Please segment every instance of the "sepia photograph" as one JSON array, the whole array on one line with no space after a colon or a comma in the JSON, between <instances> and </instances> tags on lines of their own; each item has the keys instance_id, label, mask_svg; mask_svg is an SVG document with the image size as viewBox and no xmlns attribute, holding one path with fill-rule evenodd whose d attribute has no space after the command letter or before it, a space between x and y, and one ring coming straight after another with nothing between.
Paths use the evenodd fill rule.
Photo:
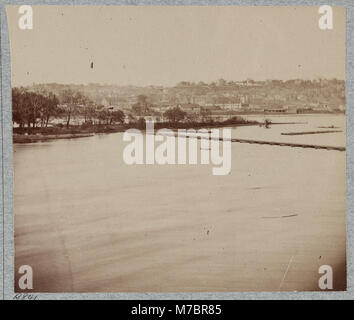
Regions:
<instances>
[{"instance_id":1,"label":"sepia photograph","mask_svg":"<svg viewBox=\"0 0 354 320\"><path fill-rule=\"evenodd\" d=\"M14 292L76 293L97 292L242 292L343 291L347 290L346 218L346 10L342 6L132 6L6 5L9 33L11 65L14 196Z\"/></svg>"}]
</instances>

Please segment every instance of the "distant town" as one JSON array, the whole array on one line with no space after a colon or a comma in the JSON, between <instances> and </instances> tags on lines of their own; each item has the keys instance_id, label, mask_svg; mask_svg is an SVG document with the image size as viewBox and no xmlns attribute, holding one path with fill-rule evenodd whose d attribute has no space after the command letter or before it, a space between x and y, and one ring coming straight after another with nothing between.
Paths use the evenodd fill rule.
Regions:
<instances>
[{"instance_id":1,"label":"distant town","mask_svg":"<svg viewBox=\"0 0 354 320\"><path fill-rule=\"evenodd\" d=\"M291 114L314 113L345 113L345 80L330 79L305 80L297 79L284 81L280 80L255 81L251 79L240 81L228 81L221 79L210 83L200 82L196 83L183 81L172 87L154 86L139 87L135 86L123 86L91 83L86 85L49 83L45 84L34 84L30 86L13 88L13 117L14 127L23 128L38 128L36 127L91 125L101 124L112 125L116 123L129 124L145 121L182 123L195 122L207 123L214 122L222 122L243 114Z\"/></svg>"}]
</instances>

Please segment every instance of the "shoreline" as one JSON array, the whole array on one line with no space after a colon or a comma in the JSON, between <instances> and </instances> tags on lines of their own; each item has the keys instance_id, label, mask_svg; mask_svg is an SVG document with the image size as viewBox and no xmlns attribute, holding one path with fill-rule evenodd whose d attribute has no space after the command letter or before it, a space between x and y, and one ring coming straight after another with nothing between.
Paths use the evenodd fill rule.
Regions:
<instances>
[{"instance_id":1,"label":"shoreline","mask_svg":"<svg viewBox=\"0 0 354 320\"><path fill-rule=\"evenodd\" d=\"M28 143L41 142L60 139L71 139L85 137L90 137L96 134L104 134L124 132L129 129L138 129L145 133L146 127L142 128L138 126L124 125L107 125L102 127L95 126L87 128L78 127L62 128L40 128L30 129L31 133L19 133L14 130L13 133L13 144L24 143ZM176 130L181 129L186 129L214 128L231 127L252 126L257 126L262 123L250 121L246 123L230 124L222 124L224 123L217 124L203 123L190 125L176 124L173 125L164 123L155 123L155 129L158 130L163 128L166 129Z\"/></svg>"},{"instance_id":2,"label":"shoreline","mask_svg":"<svg viewBox=\"0 0 354 320\"><path fill-rule=\"evenodd\" d=\"M13 128L13 143L16 144L32 143L50 141L61 139L74 139L86 137L91 137L97 134L104 134L124 132L129 129L137 129L143 132L146 132L146 125L142 126L138 124L117 124L113 125L73 126L68 128L64 127L31 128ZM228 123L228 121L216 123L210 123L206 122L200 123L154 123L154 130L165 129L169 129L175 131L182 129L195 129L197 130L203 128L209 129L214 128L234 127L255 126L264 126L264 122L246 120L243 122ZM272 122L268 125L300 124L303 124L308 122Z\"/></svg>"},{"instance_id":3,"label":"shoreline","mask_svg":"<svg viewBox=\"0 0 354 320\"><path fill-rule=\"evenodd\" d=\"M64 134L59 134L51 135L53 134L45 135L41 134L25 135L13 134L13 143L20 144L26 143L43 142L52 140L63 139L71 139L94 136L94 133L82 133L70 134L62 133Z\"/></svg>"}]
</instances>

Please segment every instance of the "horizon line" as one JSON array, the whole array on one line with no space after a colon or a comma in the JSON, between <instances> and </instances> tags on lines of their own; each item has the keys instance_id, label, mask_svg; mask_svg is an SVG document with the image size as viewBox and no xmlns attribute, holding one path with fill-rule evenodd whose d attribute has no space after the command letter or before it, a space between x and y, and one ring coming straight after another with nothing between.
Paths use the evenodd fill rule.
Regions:
<instances>
[{"instance_id":1,"label":"horizon line","mask_svg":"<svg viewBox=\"0 0 354 320\"><path fill-rule=\"evenodd\" d=\"M197 86L199 82L203 82L204 84L209 85L213 83L217 83L221 79L227 82L232 82L237 83L250 81L254 81L255 83L271 81L279 81L283 82L300 80L303 81L309 81L314 82L312 81L326 80L330 81L334 80L341 81L345 81L347 80L335 77L317 77L312 79L306 78L296 78L282 79L276 78L261 80L255 80L250 78L242 80L228 80L221 78L210 82L202 81L204 80L194 81L182 80L173 85L153 84L140 85L130 84L107 83L101 82L74 83L60 82L34 82L31 84L11 84L11 88L18 87L28 87L36 85L48 85L55 84L59 85L84 86L95 85L106 86L129 87L175 87L182 82L186 82Z\"/></svg>"}]
</instances>

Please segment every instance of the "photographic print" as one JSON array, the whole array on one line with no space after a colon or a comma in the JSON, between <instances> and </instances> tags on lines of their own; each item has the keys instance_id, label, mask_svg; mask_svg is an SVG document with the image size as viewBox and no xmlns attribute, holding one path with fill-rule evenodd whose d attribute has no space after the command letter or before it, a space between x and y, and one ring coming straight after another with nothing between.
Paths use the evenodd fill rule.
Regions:
<instances>
[{"instance_id":1,"label":"photographic print","mask_svg":"<svg viewBox=\"0 0 354 320\"><path fill-rule=\"evenodd\" d=\"M346 291L346 64L346 14L344 6L123 6L7 5L6 9L11 53L14 190L14 292L187 292Z\"/></svg>"}]
</instances>

